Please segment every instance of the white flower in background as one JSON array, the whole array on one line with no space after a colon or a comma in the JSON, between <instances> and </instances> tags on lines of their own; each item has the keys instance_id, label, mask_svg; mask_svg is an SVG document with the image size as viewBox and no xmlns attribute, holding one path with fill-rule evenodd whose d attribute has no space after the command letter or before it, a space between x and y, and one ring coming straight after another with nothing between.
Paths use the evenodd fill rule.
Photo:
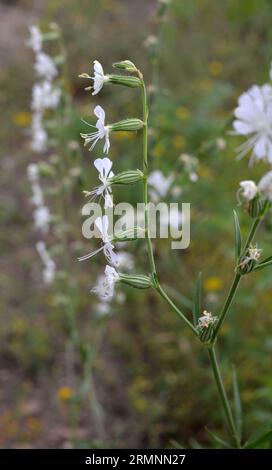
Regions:
<instances>
[{"instance_id":1,"label":"white flower in background","mask_svg":"<svg viewBox=\"0 0 272 470\"><path fill-rule=\"evenodd\" d=\"M180 197L183 191L182 187L181 186L177 186L177 185L173 187L171 191L171 195L176 198Z\"/></svg>"},{"instance_id":2,"label":"white flower in background","mask_svg":"<svg viewBox=\"0 0 272 470\"><path fill-rule=\"evenodd\" d=\"M104 272L104 275L99 276L97 281L97 285L93 288L92 287L91 292L96 293L100 300L103 301L110 300L113 296L114 294L115 284L118 280L119 276L116 270L111 266L107 265Z\"/></svg>"},{"instance_id":3,"label":"white flower in background","mask_svg":"<svg viewBox=\"0 0 272 470\"><path fill-rule=\"evenodd\" d=\"M104 83L108 81L108 76L104 74L103 68L100 62L96 60L94 62L94 75L92 78L89 74L84 73L79 76L82 78L88 78L92 80L93 80L93 86L84 88L87 90L93 89L94 90L92 94L93 95L95 95L99 93L99 92L102 88L104 84Z\"/></svg>"},{"instance_id":4,"label":"white flower in background","mask_svg":"<svg viewBox=\"0 0 272 470\"><path fill-rule=\"evenodd\" d=\"M272 202L272 171L270 171L263 176L258 184L258 188L264 195L268 200Z\"/></svg>"},{"instance_id":5,"label":"white flower in background","mask_svg":"<svg viewBox=\"0 0 272 470\"><path fill-rule=\"evenodd\" d=\"M27 173L29 181L34 182L38 180L39 178L39 172L38 165L34 163L30 164L29 164L27 168Z\"/></svg>"},{"instance_id":6,"label":"white flower in background","mask_svg":"<svg viewBox=\"0 0 272 470\"><path fill-rule=\"evenodd\" d=\"M41 112L48 108L52 109L57 107L59 103L61 94L61 90L59 88L53 87L49 81L43 81L45 82L35 84L32 91L32 108L34 111Z\"/></svg>"},{"instance_id":7,"label":"white flower in background","mask_svg":"<svg viewBox=\"0 0 272 470\"><path fill-rule=\"evenodd\" d=\"M54 62L51 57L47 54L43 52L39 52L36 56L36 61L34 67L35 70L38 76L48 81L52 81L57 75L58 71Z\"/></svg>"},{"instance_id":8,"label":"white flower in background","mask_svg":"<svg viewBox=\"0 0 272 470\"><path fill-rule=\"evenodd\" d=\"M104 317L110 314L111 308L110 299L104 300L106 299L102 299L102 301L96 305L95 309L98 317ZM93 293L93 290L92 291Z\"/></svg>"},{"instance_id":9,"label":"white flower in background","mask_svg":"<svg viewBox=\"0 0 272 470\"><path fill-rule=\"evenodd\" d=\"M119 266L118 260L118 256L113 250L114 246L111 242L110 238L108 234L109 222L108 215L101 216L103 217L98 217L95 221L95 225L99 232L101 238L103 242L103 246L100 248L90 253L79 258L79 262L90 258L94 256L101 251L103 251L106 258L109 263L115 266Z\"/></svg>"},{"instance_id":10,"label":"white flower in background","mask_svg":"<svg viewBox=\"0 0 272 470\"><path fill-rule=\"evenodd\" d=\"M239 135L248 136L248 140L244 144L239 147L240 152L239 156L243 157L248 151L252 149L252 157L258 160L266 159L270 163L272 163L272 86L267 84L261 86L253 85L248 91L242 94L238 100L238 106L234 112L236 119L233 124L235 130L234 134Z\"/></svg>"},{"instance_id":11,"label":"white flower in background","mask_svg":"<svg viewBox=\"0 0 272 470\"><path fill-rule=\"evenodd\" d=\"M34 152L36 152L41 153L45 151L47 147L48 135L42 124L42 114L39 112L34 112L32 117L31 134L31 147Z\"/></svg>"},{"instance_id":12,"label":"white flower in background","mask_svg":"<svg viewBox=\"0 0 272 470\"><path fill-rule=\"evenodd\" d=\"M102 196L105 201L104 209L111 208L113 207L112 190L108 182L108 178L110 178L115 175L111 170L113 162L107 157L103 159L99 158L94 161L94 167L98 170L99 174L99 178L103 185L98 186L92 191L84 191L85 195L94 198L98 196Z\"/></svg>"},{"instance_id":13,"label":"white flower in background","mask_svg":"<svg viewBox=\"0 0 272 470\"><path fill-rule=\"evenodd\" d=\"M44 233L47 233L49 230L49 224L51 219L51 215L49 209L45 206L40 206L35 209L33 214L34 220L34 222L36 229L40 230Z\"/></svg>"},{"instance_id":14,"label":"white flower in background","mask_svg":"<svg viewBox=\"0 0 272 470\"><path fill-rule=\"evenodd\" d=\"M35 25L33 25L29 27L30 37L27 43L32 49L33 51L37 53L41 51L42 47L42 35L39 28Z\"/></svg>"},{"instance_id":15,"label":"white flower in background","mask_svg":"<svg viewBox=\"0 0 272 470\"><path fill-rule=\"evenodd\" d=\"M245 200L249 201L255 198L255 197L258 192L258 188L253 180L246 180L241 182L240 183L240 188L238 191L238 200L240 192L242 196Z\"/></svg>"},{"instance_id":16,"label":"white flower in background","mask_svg":"<svg viewBox=\"0 0 272 470\"><path fill-rule=\"evenodd\" d=\"M98 119L95 126L91 125L92 124L86 123L91 127L93 127L97 129L97 131L87 134L85 134L81 133L81 136L85 141L84 145L88 145L91 141L93 143L92 144L89 150L93 150L93 149L98 141L99 140L105 139L105 143L103 149L103 153L108 153L110 147L109 134L109 127L105 125L105 112L102 107L98 105L98 106L95 107L94 112L95 115Z\"/></svg>"},{"instance_id":17,"label":"white flower in background","mask_svg":"<svg viewBox=\"0 0 272 470\"><path fill-rule=\"evenodd\" d=\"M211 325L214 324L217 319L217 317L215 317L209 312L205 310L204 309L203 314L199 319L198 322L198 326L200 329L207 328Z\"/></svg>"},{"instance_id":18,"label":"white flower in background","mask_svg":"<svg viewBox=\"0 0 272 470\"><path fill-rule=\"evenodd\" d=\"M131 271L134 267L134 260L132 255L131 254L124 251L119 251L117 257L118 255L118 263L119 268L125 271Z\"/></svg>"},{"instance_id":19,"label":"white flower in background","mask_svg":"<svg viewBox=\"0 0 272 470\"><path fill-rule=\"evenodd\" d=\"M148 182L151 187L149 190L150 197L153 202L158 202L161 198L165 197L169 190L171 185L172 185L174 179L172 175L165 177L163 173L159 170L154 170L156 171L151 172L149 176L148 177Z\"/></svg>"},{"instance_id":20,"label":"white flower in background","mask_svg":"<svg viewBox=\"0 0 272 470\"><path fill-rule=\"evenodd\" d=\"M45 284L50 284L54 281L56 268L55 262L53 261L49 255L44 242L40 241L36 244L36 248L43 262L44 266L43 275L43 279Z\"/></svg>"},{"instance_id":21,"label":"white flower in background","mask_svg":"<svg viewBox=\"0 0 272 470\"><path fill-rule=\"evenodd\" d=\"M191 172L189 175L190 180L193 182L199 181L198 180L199 178L196 172Z\"/></svg>"}]
</instances>

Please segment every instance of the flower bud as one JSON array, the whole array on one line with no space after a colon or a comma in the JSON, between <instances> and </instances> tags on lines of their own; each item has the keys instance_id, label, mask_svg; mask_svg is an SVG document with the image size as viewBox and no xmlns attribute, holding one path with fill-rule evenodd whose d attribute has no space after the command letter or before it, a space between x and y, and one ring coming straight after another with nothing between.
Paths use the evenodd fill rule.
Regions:
<instances>
[{"instance_id":1,"label":"flower bud","mask_svg":"<svg viewBox=\"0 0 272 470\"><path fill-rule=\"evenodd\" d=\"M126 119L109 125L108 127L111 132L122 131L137 131L143 128L145 124L142 120L135 118L131 118L133 119Z\"/></svg>"},{"instance_id":2,"label":"flower bud","mask_svg":"<svg viewBox=\"0 0 272 470\"><path fill-rule=\"evenodd\" d=\"M212 341L214 337L215 329L215 324L211 324L206 328L204 328L199 331L199 338L204 344L209 345Z\"/></svg>"},{"instance_id":3,"label":"flower bud","mask_svg":"<svg viewBox=\"0 0 272 470\"><path fill-rule=\"evenodd\" d=\"M138 77L121 75L115 75L111 74L113 75L107 75L107 79L108 83L117 84L125 86L132 88L135 88L141 86L142 82L141 81Z\"/></svg>"},{"instance_id":4,"label":"flower bud","mask_svg":"<svg viewBox=\"0 0 272 470\"><path fill-rule=\"evenodd\" d=\"M255 218L259 217L263 212L265 207L266 201L258 194L256 197L248 202L248 214L251 216L249 217Z\"/></svg>"},{"instance_id":5,"label":"flower bud","mask_svg":"<svg viewBox=\"0 0 272 470\"><path fill-rule=\"evenodd\" d=\"M250 246L246 253L242 258L239 263L237 267L237 271L240 275L244 275L249 273L252 272L260 257L261 253L262 250L257 248L257 246Z\"/></svg>"},{"instance_id":6,"label":"flower bud","mask_svg":"<svg viewBox=\"0 0 272 470\"><path fill-rule=\"evenodd\" d=\"M135 65L129 60L125 60L123 61L117 62L113 64L113 67L118 69L121 70L125 70L128 72L133 73L137 73L138 71Z\"/></svg>"},{"instance_id":7,"label":"flower bud","mask_svg":"<svg viewBox=\"0 0 272 470\"><path fill-rule=\"evenodd\" d=\"M119 185L128 184L133 184L143 179L144 175L142 171L138 170L128 170L130 171L125 171L111 177L107 179L107 180L110 185L115 184L121 184Z\"/></svg>"},{"instance_id":8,"label":"flower bud","mask_svg":"<svg viewBox=\"0 0 272 470\"><path fill-rule=\"evenodd\" d=\"M119 272L119 282L121 282L128 285L138 289L146 289L152 287L153 287L153 285L150 277L145 275L136 275L120 274Z\"/></svg>"}]
</instances>

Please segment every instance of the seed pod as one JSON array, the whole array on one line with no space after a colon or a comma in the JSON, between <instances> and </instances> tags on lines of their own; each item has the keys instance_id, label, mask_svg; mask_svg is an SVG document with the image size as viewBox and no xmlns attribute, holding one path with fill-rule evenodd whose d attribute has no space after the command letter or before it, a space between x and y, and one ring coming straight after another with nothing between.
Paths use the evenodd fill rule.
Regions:
<instances>
[{"instance_id":1,"label":"seed pod","mask_svg":"<svg viewBox=\"0 0 272 470\"><path fill-rule=\"evenodd\" d=\"M125 60L123 61L117 62L113 64L113 67L120 70L126 70L127 72L134 73L138 71L135 65L129 60Z\"/></svg>"},{"instance_id":2,"label":"seed pod","mask_svg":"<svg viewBox=\"0 0 272 470\"><path fill-rule=\"evenodd\" d=\"M150 277L145 275L136 275L120 274L119 272L119 282L121 282L128 285L138 289L146 289L154 286L153 285L153 284Z\"/></svg>"},{"instance_id":3,"label":"seed pod","mask_svg":"<svg viewBox=\"0 0 272 470\"><path fill-rule=\"evenodd\" d=\"M108 126L111 132L122 131L137 131L143 128L145 124L142 120L135 118L131 118L133 119L127 119L111 124Z\"/></svg>"},{"instance_id":4,"label":"seed pod","mask_svg":"<svg viewBox=\"0 0 272 470\"><path fill-rule=\"evenodd\" d=\"M141 81L138 77L121 75L117 75L111 74L113 75L108 74L110 75L107 75L107 82L109 83L121 85L126 86L132 88L136 88L140 86L141 86L142 82Z\"/></svg>"},{"instance_id":5,"label":"seed pod","mask_svg":"<svg viewBox=\"0 0 272 470\"><path fill-rule=\"evenodd\" d=\"M252 218L256 218L260 216L263 212L265 207L265 203L266 203L264 199L258 195L253 199L248 202L248 213Z\"/></svg>"},{"instance_id":6,"label":"seed pod","mask_svg":"<svg viewBox=\"0 0 272 470\"><path fill-rule=\"evenodd\" d=\"M138 170L128 170L130 171L125 171L111 177L107 180L109 184L121 184L119 185L133 184L143 179L144 175L142 171Z\"/></svg>"}]
</instances>

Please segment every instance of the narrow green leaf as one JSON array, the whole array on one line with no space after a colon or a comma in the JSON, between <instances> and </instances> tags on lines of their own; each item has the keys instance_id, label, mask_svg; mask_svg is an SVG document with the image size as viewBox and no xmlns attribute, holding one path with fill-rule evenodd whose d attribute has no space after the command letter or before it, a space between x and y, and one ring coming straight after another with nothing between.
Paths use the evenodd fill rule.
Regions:
<instances>
[{"instance_id":1,"label":"narrow green leaf","mask_svg":"<svg viewBox=\"0 0 272 470\"><path fill-rule=\"evenodd\" d=\"M272 256L270 256L266 258L259 263L262 264L267 263L271 261L272 263Z\"/></svg>"},{"instance_id":2,"label":"narrow green leaf","mask_svg":"<svg viewBox=\"0 0 272 470\"><path fill-rule=\"evenodd\" d=\"M239 439L241 442L242 434L242 408L240 394L239 387L236 370L234 366L233 367L233 390L234 404L234 408L235 414L234 414L236 425L236 427Z\"/></svg>"},{"instance_id":3,"label":"narrow green leaf","mask_svg":"<svg viewBox=\"0 0 272 470\"><path fill-rule=\"evenodd\" d=\"M253 270L256 271L262 270L263 269L267 267L272 265L272 261L268 261L270 262L263 262L256 265Z\"/></svg>"},{"instance_id":4,"label":"narrow green leaf","mask_svg":"<svg viewBox=\"0 0 272 470\"><path fill-rule=\"evenodd\" d=\"M212 438L222 447L220 448L232 448L232 445L218 436L213 432L206 428L208 433L209 433Z\"/></svg>"},{"instance_id":5,"label":"narrow green leaf","mask_svg":"<svg viewBox=\"0 0 272 470\"><path fill-rule=\"evenodd\" d=\"M245 449L253 449L258 448L258 446L267 440L271 437L272 437L272 428L268 429L264 432L260 432L251 439L245 443L246 444L242 447Z\"/></svg>"},{"instance_id":6,"label":"narrow green leaf","mask_svg":"<svg viewBox=\"0 0 272 470\"><path fill-rule=\"evenodd\" d=\"M195 287L194 300L193 313L193 317L194 325L197 326L199 318L201 315L201 299L202 281L202 277L201 272L199 272L196 280Z\"/></svg>"},{"instance_id":7,"label":"narrow green leaf","mask_svg":"<svg viewBox=\"0 0 272 470\"><path fill-rule=\"evenodd\" d=\"M234 214L235 232L235 245L236 259L239 259L241 252L241 233L239 221L238 216L235 210L234 209Z\"/></svg>"}]
</instances>

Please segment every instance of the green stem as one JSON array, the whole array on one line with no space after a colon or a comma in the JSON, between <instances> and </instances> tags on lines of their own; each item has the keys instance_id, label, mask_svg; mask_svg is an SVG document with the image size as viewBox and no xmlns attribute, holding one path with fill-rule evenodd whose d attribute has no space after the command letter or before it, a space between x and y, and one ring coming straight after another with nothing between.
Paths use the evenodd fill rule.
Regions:
<instances>
[{"instance_id":1,"label":"green stem","mask_svg":"<svg viewBox=\"0 0 272 470\"><path fill-rule=\"evenodd\" d=\"M142 93L143 115L143 120L144 124L143 133L143 171L144 175L143 184L143 195L145 218L145 226L147 246L148 255L150 267L152 274L156 276L156 270L152 244L150 236L149 219L148 196L148 184L147 180L148 174L148 155L147 151L148 139L148 113L147 98L146 89L143 79L142 81Z\"/></svg>"},{"instance_id":2,"label":"green stem","mask_svg":"<svg viewBox=\"0 0 272 470\"><path fill-rule=\"evenodd\" d=\"M175 311L184 321L191 330L197 336L198 336L198 332L196 328L193 325L168 296L159 283L156 289L157 291L161 296Z\"/></svg>"},{"instance_id":3,"label":"green stem","mask_svg":"<svg viewBox=\"0 0 272 470\"><path fill-rule=\"evenodd\" d=\"M214 338L214 342L223 323L231 305L233 301L241 278L241 274L236 273L234 278L226 300L221 312L219 316L219 319L216 326L213 338ZM263 218L256 218L253 223L246 242L244 247L242 251L241 258L245 255L252 241L261 222Z\"/></svg>"},{"instance_id":4,"label":"green stem","mask_svg":"<svg viewBox=\"0 0 272 470\"><path fill-rule=\"evenodd\" d=\"M209 356L214 376L222 403L225 413L227 420L229 426L235 441L237 447L240 448L240 442L232 413L224 385L217 360L214 346L210 347L212 348L208 348Z\"/></svg>"}]
</instances>

